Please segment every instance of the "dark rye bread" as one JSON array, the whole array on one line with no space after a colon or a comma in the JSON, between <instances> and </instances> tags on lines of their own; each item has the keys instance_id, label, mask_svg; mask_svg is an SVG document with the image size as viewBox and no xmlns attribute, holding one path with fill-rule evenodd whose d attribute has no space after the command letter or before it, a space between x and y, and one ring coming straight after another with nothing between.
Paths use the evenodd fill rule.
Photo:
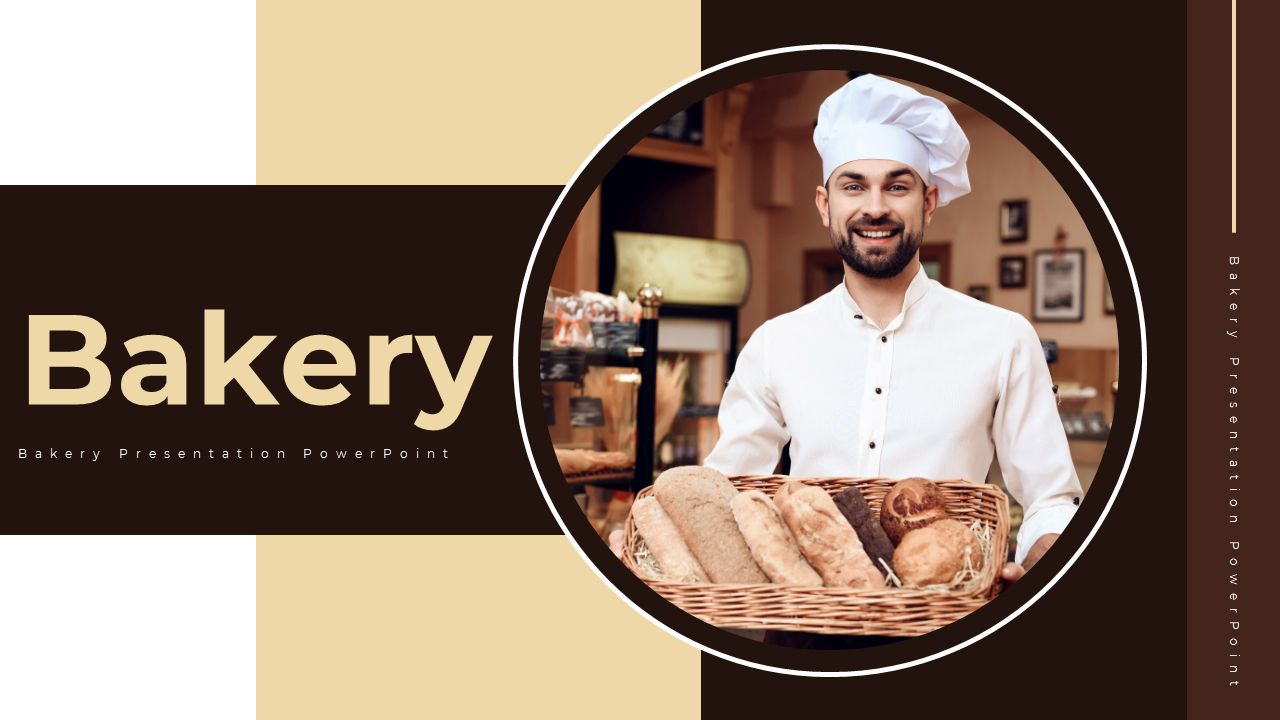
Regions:
<instances>
[{"instance_id":1,"label":"dark rye bread","mask_svg":"<svg viewBox=\"0 0 1280 720\"><path fill-rule=\"evenodd\" d=\"M853 527L863 545L863 549L871 559L877 570L887 577L888 572L893 566L894 547L881 527L875 513L857 488L848 488L834 496L836 506Z\"/></svg>"},{"instance_id":2,"label":"dark rye bread","mask_svg":"<svg viewBox=\"0 0 1280 720\"><path fill-rule=\"evenodd\" d=\"M904 535L909 531L921 528L946 517L945 502L939 487L927 479L915 477L902 480L893 486L886 495L883 501L880 513L880 524L890 541L897 547L901 542Z\"/></svg>"},{"instance_id":3,"label":"dark rye bread","mask_svg":"<svg viewBox=\"0 0 1280 720\"><path fill-rule=\"evenodd\" d=\"M738 492L724 475L709 467L685 466L665 471L655 482L654 489L658 500L713 583L746 584L770 584L768 576L757 565L733 515L731 503Z\"/></svg>"}]
</instances>

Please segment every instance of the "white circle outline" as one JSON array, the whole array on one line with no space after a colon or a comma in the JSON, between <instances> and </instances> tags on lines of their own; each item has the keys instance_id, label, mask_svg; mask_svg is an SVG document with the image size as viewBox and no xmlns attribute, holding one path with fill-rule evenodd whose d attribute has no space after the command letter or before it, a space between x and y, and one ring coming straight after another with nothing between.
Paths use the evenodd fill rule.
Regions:
<instances>
[{"instance_id":1,"label":"white circle outline","mask_svg":"<svg viewBox=\"0 0 1280 720\"><path fill-rule=\"evenodd\" d=\"M775 49L743 56L702 71L673 86L635 111L603 140L580 166L557 199L542 228L524 276L517 310L513 351L513 368L516 406L520 421L520 429L530 463L548 505L565 535L593 572L627 604L658 627L691 646L725 660L754 669L806 677L847 677L872 675L909 668L943 657L975 643L1012 621L1044 595L1080 557L1109 513L1130 466L1143 415L1147 376L1147 347L1144 312L1133 265L1114 218L1094 185L1077 162L1048 130L1014 103L993 89L958 71L930 60L893 50L854 45L810 45ZM1098 520L1075 554L1040 592L1000 622L966 641L931 655L901 664L872 669L840 672L806 671L770 666L743 660L704 646L672 630L640 608L606 578L586 555L559 515L536 465L527 433L520 392L519 351L520 325L524 302L533 265L550 224L566 195L589 164L614 136L641 113L676 90L698 79L727 67L751 60L778 54L816 50L850 50L887 55L914 61L949 73L986 91L1016 111L1045 135L1070 162L1093 193L1109 222L1118 242L1133 284L1139 319L1142 360L1138 407L1131 443L1114 490Z\"/></svg>"}]
</instances>

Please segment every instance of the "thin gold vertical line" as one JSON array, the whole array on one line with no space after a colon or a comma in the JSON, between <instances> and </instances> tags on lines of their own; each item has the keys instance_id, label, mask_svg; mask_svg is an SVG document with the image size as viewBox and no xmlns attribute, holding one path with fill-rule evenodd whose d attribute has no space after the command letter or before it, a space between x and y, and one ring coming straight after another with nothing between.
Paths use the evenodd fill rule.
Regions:
<instances>
[{"instance_id":1,"label":"thin gold vertical line","mask_svg":"<svg viewBox=\"0 0 1280 720\"><path fill-rule=\"evenodd\" d=\"M1236 109L1237 97L1236 82L1236 0L1232 0L1232 86L1232 144L1231 149L1232 159L1232 197L1231 202L1232 224L1232 234L1236 233L1237 175L1237 162L1236 153L1237 131L1236 126L1237 122Z\"/></svg>"}]
</instances>

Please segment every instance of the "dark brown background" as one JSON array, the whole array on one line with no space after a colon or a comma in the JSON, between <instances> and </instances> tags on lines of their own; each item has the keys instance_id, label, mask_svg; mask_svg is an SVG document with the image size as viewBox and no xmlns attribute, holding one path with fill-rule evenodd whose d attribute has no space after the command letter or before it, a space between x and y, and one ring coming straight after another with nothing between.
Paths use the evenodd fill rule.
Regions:
<instances>
[{"instance_id":1,"label":"dark brown background","mask_svg":"<svg viewBox=\"0 0 1280 720\"><path fill-rule=\"evenodd\" d=\"M1274 140L1276 58L1274 31L1280 18L1276 3L1239 3L1237 25L1237 233L1231 234L1230 2L1193 2L1189 14L1189 51L1188 266L1192 268L1186 301L1188 333L1188 505L1194 509L1188 537L1187 693L1189 714L1194 717L1260 717L1274 714L1274 685L1280 648L1280 624L1276 618L1274 514L1268 512L1280 499L1267 449L1274 447L1277 400L1274 373L1276 362L1274 279L1279 257L1270 207L1274 182L1271 176L1280 156ZM1228 265L1230 256L1241 257L1241 265ZM1230 357L1241 357L1241 366L1231 366ZM1230 574L1237 574L1239 585L1230 585ZM1242 623L1238 631L1229 627L1230 620ZM1229 525L1229 515L1238 515L1239 523ZM1240 550L1230 549L1230 541L1241 542Z\"/></svg>"},{"instance_id":2,"label":"dark brown background","mask_svg":"<svg viewBox=\"0 0 1280 720\"><path fill-rule=\"evenodd\" d=\"M1173 717L1185 713L1187 669L1185 650L1185 463L1177 449L1186 431L1186 315L1184 183L1186 163L1186 40L1184 6L1167 5L1156 11L1100 2L1041 5L1024 2L968 4L927 2L881 7L824 5L746 14L729 2L703 2L703 66L767 48L818 43L864 44L920 55L970 75L1010 98L1043 124L1079 162L1108 204L1133 259L1145 307L1150 354L1148 388L1141 435L1125 484L1107 518L1080 559L1056 586L1013 622L977 644L926 665L888 674L842 680L789 678L753 671L703 655L703 703L708 715L794 712L806 703L883 716L963 711L1036 717L1120 716Z\"/></svg>"},{"instance_id":3,"label":"dark brown background","mask_svg":"<svg viewBox=\"0 0 1280 720\"><path fill-rule=\"evenodd\" d=\"M590 192L610 168L648 130L690 103L743 81L789 72L847 67L910 79L948 94L987 115L1026 145L1059 181L1086 222L1105 267L1112 268L1122 378L1139 378L1143 357L1133 285L1119 280L1129 276L1118 242L1103 209L1073 165L1029 121L1000 100L946 72L912 60L857 50L808 50L754 58L700 77L654 103L618 134L588 163L552 218L530 276L530 288L545 287L550 280L558 247ZM1126 382L1118 396L1110 443L1091 488L1074 521L1033 573L979 611L923 637L906 642L859 650L813 652L758 643L718 630L677 609L650 590L613 557L584 518L564 486L548 485L548 495L570 532L599 571L646 612L682 636L731 656L767 666L807 671L848 672L904 665L965 643L1026 605L1064 567L1096 524L1117 482L1137 414L1138 384ZM537 335L521 332L518 352L523 406L537 409L541 403L536 372ZM550 441L532 415L525 415L533 455L544 478L558 477L559 472ZM537 327L540 314L539 291L530 290L522 319L525 327Z\"/></svg>"},{"instance_id":4,"label":"dark brown background","mask_svg":"<svg viewBox=\"0 0 1280 720\"><path fill-rule=\"evenodd\" d=\"M514 407L511 355L515 310L525 263L560 187L430 187L388 188L25 188L8 190L5 331L11 339L3 395L8 423L0 514L8 533L559 534L530 470ZM104 324L109 342L102 358L113 371L112 390L102 401L86 406L27 406L27 314L85 314ZM392 363L390 405L368 405L368 336L435 335L455 374L474 334L493 337L459 419L446 430L427 432L413 425L419 411L437 412L441 404L417 347ZM252 364L280 405L256 406L236 383L228 384L225 406L203 405L203 310L225 309L228 356L253 335L278 336ZM340 379L352 395L340 404L317 408L294 398L283 382L282 363L291 344L310 334L330 334L347 343L356 359L357 375ZM130 358L122 342L145 333L167 335L182 343L188 362L188 405L140 407L119 393L119 379L132 364L161 362L158 354ZM271 449L273 460L118 460L118 449L204 449ZM301 459L302 448L407 449L436 449L436 459ZM17 459L17 448L49 450L101 449L100 461ZM70 369L53 374L68 387L83 386L88 374ZM82 340L55 336L55 349L77 349ZM330 387L338 378L313 378L312 385Z\"/></svg>"},{"instance_id":5,"label":"dark brown background","mask_svg":"<svg viewBox=\"0 0 1280 720\"><path fill-rule=\"evenodd\" d=\"M13 533L559 533L530 474L513 407L509 354L514 311L528 254L560 188L431 187L370 190L11 189L7 192L6 331L23 339L27 313L87 313L107 326L112 393L93 407L27 407L23 341L7 356L6 415L11 421L0 516ZM1133 258L1145 307L1151 361L1142 433L1123 489L1087 551L1055 587L1012 623L976 645L920 667L866 678L815 681L771 675L703 656L703 700L708 715L795 712L798 703L897 716L962 709L1043 717L1184 715L1190 698L1193 716L1259 717L1248 703L1274 656L1274 628L1259 610L1248 609L1251 685L1225 696L1225 627L1218 578L1226 575L1213 524L1227 513L1215 462L1225 464L1225 442L1214 436L1225 371L1199 362L1223 362L1225 256L1243 254L1255 274L1275 266L1274 245L1258 232L1268 201L1266 146L1241 168L1241 235L1229 239L1228 118L1227 2L1202 3L1207 18L1193 18L1192 97L1189 103L1185 5L1134 12L1112 1L1057 5L919 2L889 8L796 5L749 13L739 3L703 2L703 66L769 47L825 42L882 46L940 61L993 87L1038 119L1074 155L1108 203ZM473 334L495 336L462 415L452 428L433 434L412 427L413 416L438 404L417 353L394 364L390 407L367 406L367 337L376 334L437 335L455 371ZM255 333L280 336L254 365L282 405L257 408L236 388L223 408L202 406L202 309L226 308L229 350ZM187 349L189 406L138 408L119 397L118 380L129 361L119 343L148 332L171 335ZM280 378L280 364L291 342L314 332L335 335L352 347L359 374L345 382L353 397L333 408L313 408L291 397ZM446 448L464 467L401 460L370 473L354 461L301 462L298 450L323 445ZM283 447L292 458L261 467L221 460L176 466L158 461L115 461L115 448L194 448ZM1254 368L1241 418L1261 437L1273 390L1262 383L1269 341L1259 330L1270 308L1265 296L1238 313ZM1241 88L1265 66L1267 21L1242 21ZM104 450L98 466L16 460L16 449L50 445ZM1266 130L1265 93L1242 96L1242 137ZM1259 540L1240 553L1242 573L1257 573L1269 548ZM1190 565L1192 615L1188 617L1187 497L1198 504ZM1263 468L1259 444L1240 444L1243 466ZM1187 176L1187 107L1193 122L1192 175ZM1255 517L1268 490L1258 481L1250 498ZM439 513L430 504L461 503L474 512ZM1250 254L1222 250L1231 243L1252 243Z\"/></svg>"}]
</instances>

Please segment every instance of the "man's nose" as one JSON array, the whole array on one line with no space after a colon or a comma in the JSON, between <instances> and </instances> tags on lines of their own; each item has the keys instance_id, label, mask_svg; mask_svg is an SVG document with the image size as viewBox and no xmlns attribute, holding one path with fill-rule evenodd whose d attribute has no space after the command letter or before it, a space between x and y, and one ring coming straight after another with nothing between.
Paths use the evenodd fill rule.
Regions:
<instances>
[{"instance_id":1,"label":"man's nose","mask_svg":"<svg viewBox=\"0 0 1280 720\"><path fill-rule=\"evenodd\" d=\"M884 197L881 191L877 189L873 189L868 193L867 202L863 209L863 214L870 218L877 219L884 217L890 211L884 201Z\"/></svg>"}]
</instances>

